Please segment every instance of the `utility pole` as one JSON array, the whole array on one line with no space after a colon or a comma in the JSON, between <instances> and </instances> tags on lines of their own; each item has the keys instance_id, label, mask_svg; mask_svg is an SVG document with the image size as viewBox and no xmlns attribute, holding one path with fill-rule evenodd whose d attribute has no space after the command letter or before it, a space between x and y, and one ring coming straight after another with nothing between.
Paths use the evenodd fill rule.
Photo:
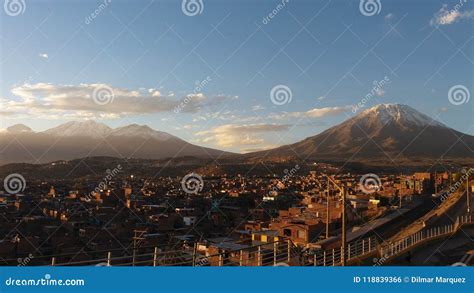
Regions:
<instances>
[{"instance_id":1,"label":"utility pole","mask_svg":"<svg viewBox=\"0 0 474 293\"><path fill-rule=\"evenodd\" d=\"M327 180L326 195L327 199L326 212L326 239L329 238L329 230L330 212L330 207L329 200L330 202L329 193L329 180Z\"/></svg>"},{"instance_id":2,"label":"utility pole","mask_svg":"<svg viewBox=\"0 0 474 293\"><path fill-rule=\"evenodd\" d=\"M345 204L346 206L345 199L345 190L343 186L341 191L342 193L342 226L341 249L341 265L344 266L346 265L345 250L346 252L346 242L345 223Z\"/></svg>"},{"instance_id":3,"label":"utility pole","mask_svg":"<svg viewBox=\"0 0 474 293\"><path fill-rule=\"evenodd\" d=\"M345 266L346 264L345 252L346 250L346 243L345 214L346 205L345 202L345 191L344 187L341 187L336 183L328 176L327 175L328 180L328 184L330 182L336 186L339 190L342 198L342 205L341 220L342 224L341 243L341 266Z\"/></svg>"},{"instance_id":4,"label":"utility pole","mask_svg":"<svg viewBox=\"0 0 474 293\"><path fill-rule=\"evenodd\" d=\"M402 194L403 194L400 189L399 196L399 205L398 209L401 209L402 205ZM404 188L404 190L407 186L407 180L403 177L403 173L401 173L401 180L403 180L403 184L402 185ZM410 181L409 181L410 183L412 182ZM409 185L408 187L410 187Z\"/></svg>"},{"instance_id":5,"label":"utility pole","mask_svg":"<svg viewBox=\"0 0 474 293\"><path fill-rule=\"evenodd\" d=\"M399 198L399 209L403 208L402 207L402 194L400 191Z\"/></svg>"},{"instance_id":6,"label":"utility pole","mask_svg":"<svg viewBox=\"0 0 474 293\"><path fill-rule=\"evenodd\" d=\"M193 267L196 266L196 260L197 246L197 242L194 243L193 252L192 265Z\"/></svg>"},{"instance_id":7,"label":"utility pole","mask_svg":"<svg viewBox=\"0 0 474 293\"><path fill-rule=\"evenodd\" d=\"M469 188L470 190L469 181L469 173L470 172L466 173L467 177L466 182L466 188L467 204L467 214L470 215L470 192Z\"/></svg>"}]
</instances>

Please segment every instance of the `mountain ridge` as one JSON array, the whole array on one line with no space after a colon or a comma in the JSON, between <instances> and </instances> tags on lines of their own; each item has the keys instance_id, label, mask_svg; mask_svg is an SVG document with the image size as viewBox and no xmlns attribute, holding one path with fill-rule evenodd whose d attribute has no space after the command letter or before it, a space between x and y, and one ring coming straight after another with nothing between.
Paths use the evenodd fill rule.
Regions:
<instances>
[{"instance_id":1,"label":"mountain ridge","mask_svg":"<svg viewBox=\"0 0 474 293\"><path fill-rule=\"evenodd\" d=\"M396 159L419 158L439 159L444 158L474 158L474 137L457 131L406 105L394 104L381 104L361 111L356 115L316 135L308 137L300 141L269 150L240 154L235 154L220 150L194 145L168 133L155 130L146 125L132 124L115 128L90 120L81 122L71 121L41 132L33 132L27 125L17 124L0 133L0 138L10 139L10 143L0 154L0 164L20 162L46 163L57 160L67 160L95 156L109 156L123 158L131 157L139 159L161 159L187 156L206 159L229 158L236 159L240 162L299 160L372 160L376 161L385 160L395 162Z\"/></svg>"},{"instance_id":2,"label":"mountain ridge","mask_svg":"<svg viewBox=\"0 0 474 293\"><path fill-rule=\"evenodd\" d=\"M168 133L155 130L145 125L132 124L114 129L102 123L89 120L83 122L71 121L40 132L27 131L28 127L24 125L15 125L0 133L0 141L7 142L0 153L0 165L12 163L47 163L60 160L72 160L86 157L107 156L122 158L153 159L160 159L187 156L205 159L213 159L231 153L215 149L194 145Z\"/></svg>"}]
</instances>

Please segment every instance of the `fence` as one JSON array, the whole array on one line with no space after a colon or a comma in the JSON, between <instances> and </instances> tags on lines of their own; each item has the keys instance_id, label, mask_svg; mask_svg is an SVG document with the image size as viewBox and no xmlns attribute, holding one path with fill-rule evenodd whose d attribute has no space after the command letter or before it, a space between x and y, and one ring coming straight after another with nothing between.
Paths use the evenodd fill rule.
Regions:
<instances>
[{"instance_id":1,"label":"fence","mask_svg":"<svg viewBox=\"0 0 474 293\"><path fill-rule=\"evenodd\" d=\"M297 260L298 252L295 245L289 240L281 240L270 243L264 243L237 250L219 249L219 252L211 255L207 255L201 254L195 250L191 250L162 251L155 247L152 252L121 256L114 256L112 252L107 252L101 257L89 260L75 261L68 261L66 256L52 258L51 265L56 266L81 266L85 265L106 266L262 266L289 265L293 260Z\"/></svg>"},{"instance_id":2,"label":"fence","mask_svg":"<svg viewBox=\"0 0 474 293\"><path fill-rule=\"evenodd\" d=\"M462 225L473 223L473 215L466 215L457 218L456 223L422 230L412 234L400 240L384 245L380 245L380 256L386 260L392 258L396 256L404 253L418 245L438 238L447 236L456 232L460 229Z\"/></svg>"},{"instance_id":3,"label":"fence","mask_svg":"<svg viewBox=\"0 0 474 293\"><path fill-rule=\"evenodd\" d=\"M377 252L377 241L375 237L367 238L347 243L345 254L347 263L348 262L355 259L362 258L373 253ZM340 247L335 249L327 250L318 250L314 251L312 256L307 257L305 265L322 266L337 266L341 265L341 253L342 249Z\"/></svg>"}]
</instances>

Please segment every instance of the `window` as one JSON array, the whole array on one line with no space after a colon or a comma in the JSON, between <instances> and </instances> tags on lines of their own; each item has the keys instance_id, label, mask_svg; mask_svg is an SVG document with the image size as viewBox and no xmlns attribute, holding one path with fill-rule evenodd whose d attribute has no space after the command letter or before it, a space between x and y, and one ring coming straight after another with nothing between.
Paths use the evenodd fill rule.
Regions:
<instances>
[{"instance_id":1,"label":"window","mask_svg":"<svg viewBox=\"0 0 474 293\"><path fill-rule=\"evenodd\" d=\"M298 230L297 233L297 237L301 239L306 239L306 234L305 230Z\"/></svg>"},{"instance_id":2,"label":"window","mask_svg":"<svg viewBox=\"0 0 474 293\"><path fill-rule=\"evenodd\" d=\"M291 229L285 229L283 230L284 236L291 236Z\"/></svg>"}]
</instances>

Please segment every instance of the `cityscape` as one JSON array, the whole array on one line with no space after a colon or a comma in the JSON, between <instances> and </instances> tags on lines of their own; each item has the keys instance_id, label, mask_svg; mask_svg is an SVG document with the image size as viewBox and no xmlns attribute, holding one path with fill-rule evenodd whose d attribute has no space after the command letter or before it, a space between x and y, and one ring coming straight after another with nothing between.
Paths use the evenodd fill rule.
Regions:
<instances>
[{"instance_id":1,"label":"cityscape","mask_svg":"<svg viewBox=\"0 0 474 293\"><path fill-rule=\"evenodd\" d=\"M108 0L65 3L47 1L6 1L1 21L0 160L0 266L213 267L462 266L474 265L474 195L474 105L470 98L473 82L474 47L473 26L474 7L471 1L383 1L235 1L121 1Z\"/></svg>"}]
</instances>

